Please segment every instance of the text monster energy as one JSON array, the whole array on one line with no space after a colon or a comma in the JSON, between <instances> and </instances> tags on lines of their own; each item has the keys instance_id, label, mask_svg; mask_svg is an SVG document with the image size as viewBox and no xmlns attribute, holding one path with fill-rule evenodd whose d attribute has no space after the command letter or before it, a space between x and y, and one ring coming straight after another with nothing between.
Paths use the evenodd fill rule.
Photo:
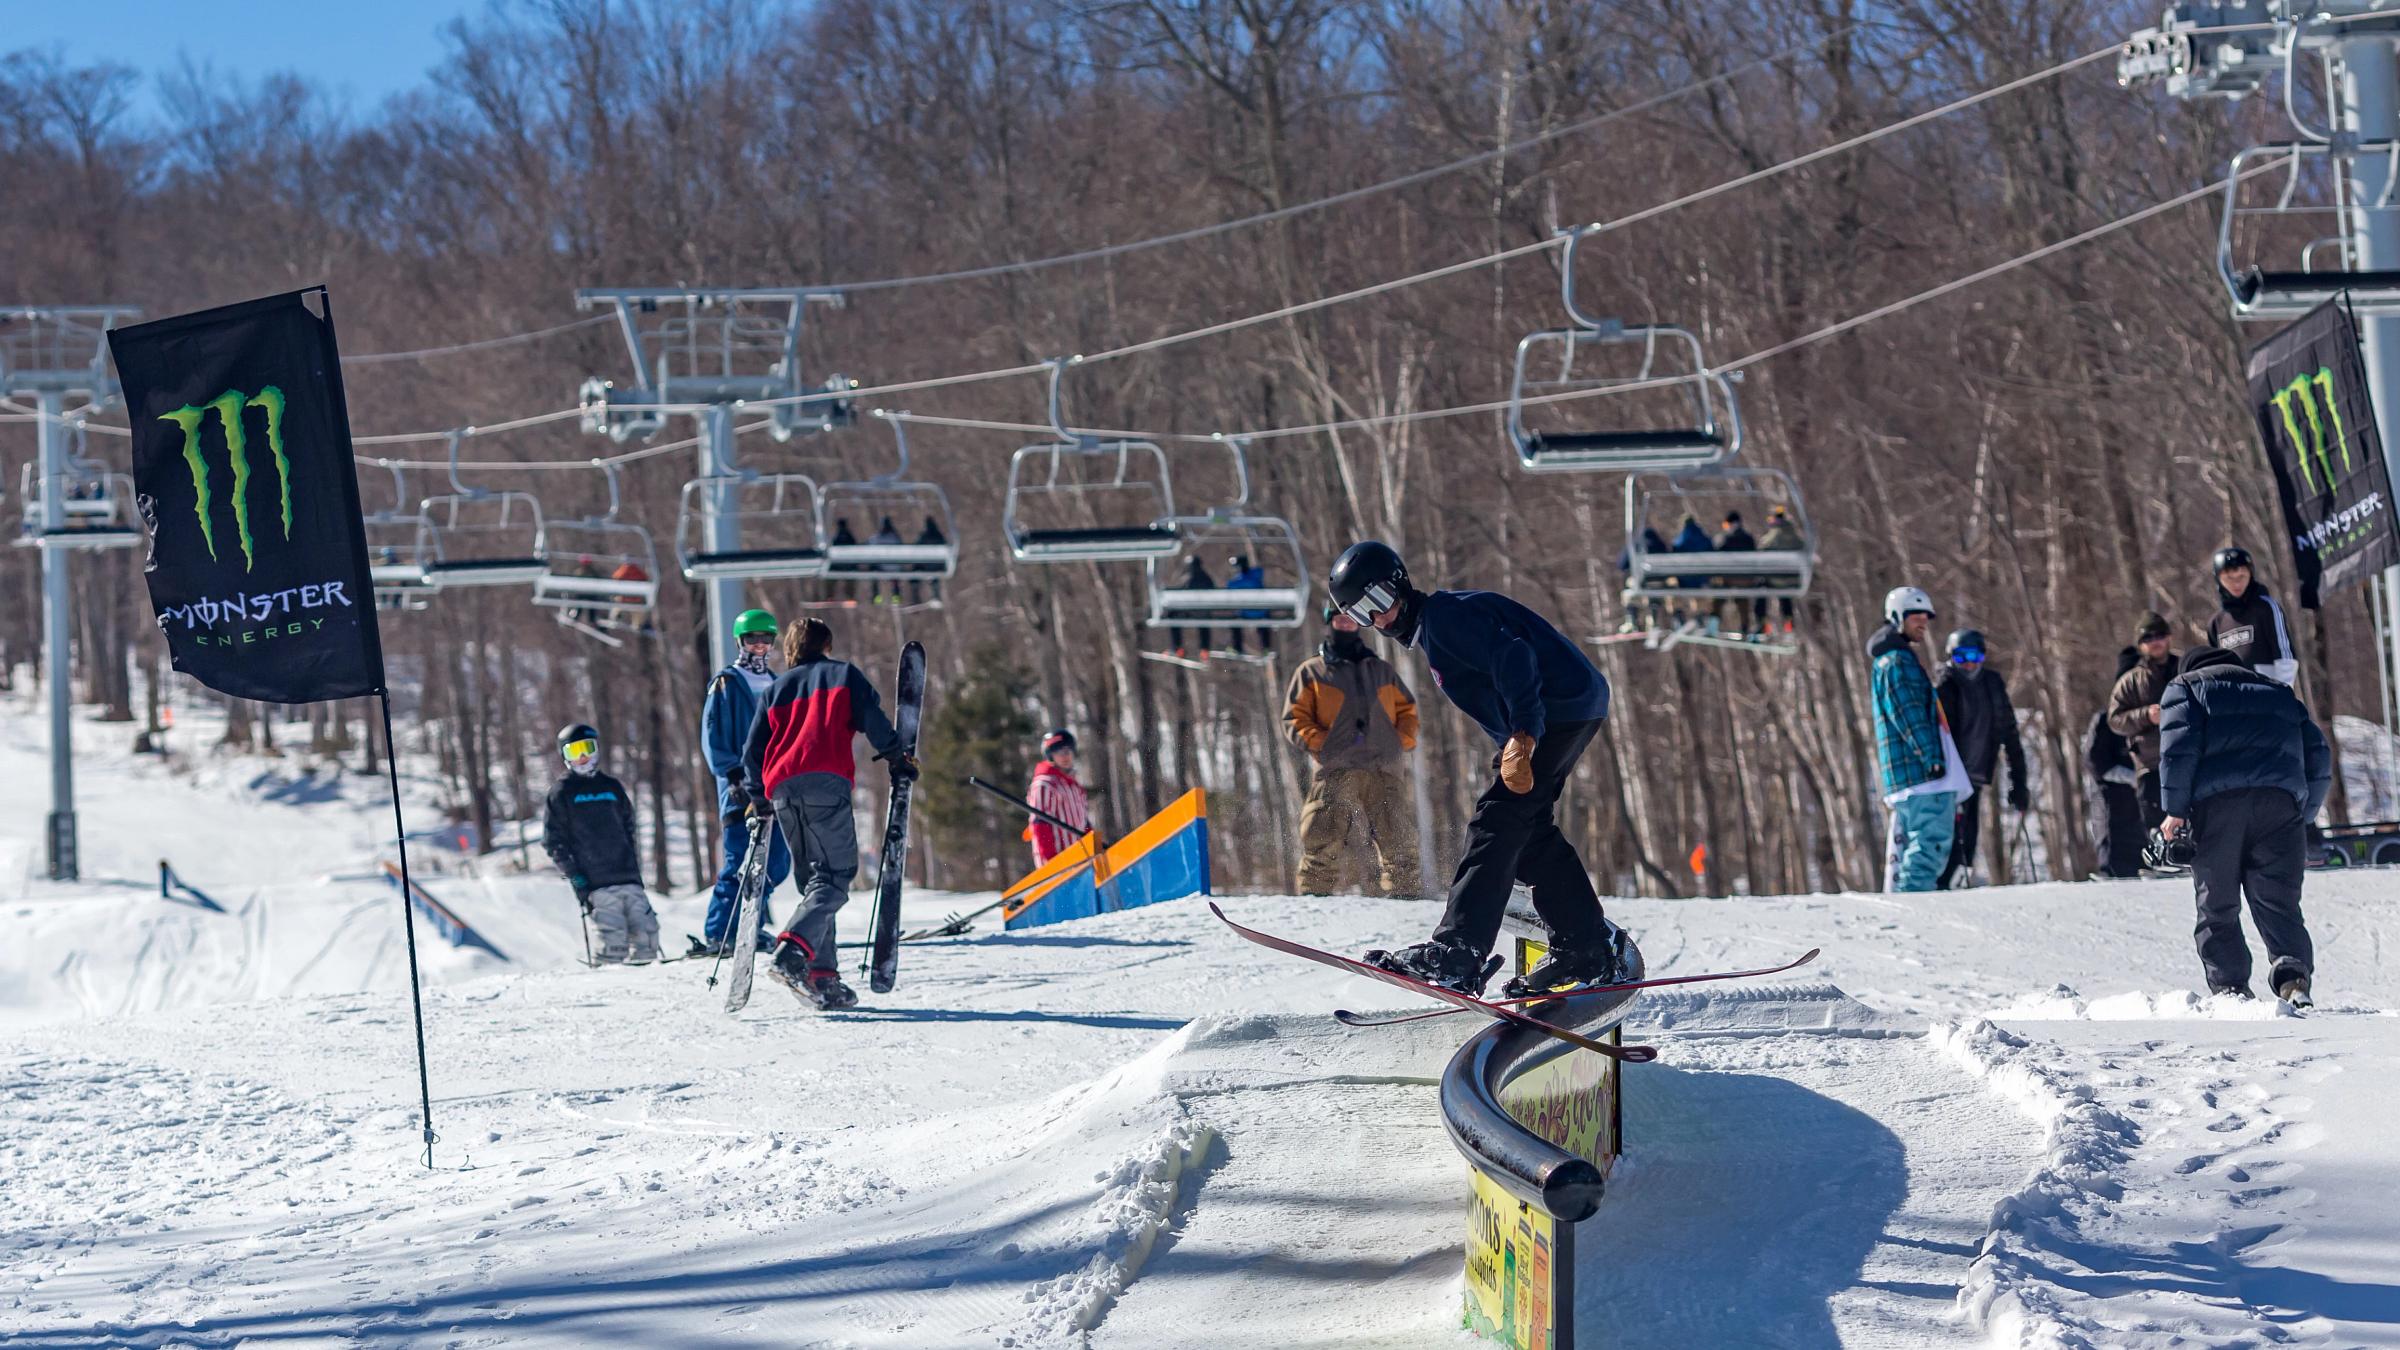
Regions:
<instances>
[{"instance_id":1,"label":"text monster energy","mask_svg":"<svg viewBox=\"0 0 2400 1350\"><path fill-rule=\"evenodd\" d=\"M231 474L229 493L246 572L254 569L255 559L248 491L252 470L244 421L246 408L264 409L267 447L273 458L279 484L282 536L289 542L293 523L291 467L283 441L285 398L279 387L268 385L252 396L232 388L201 405L188 405L159 417L177 424L183 431L183 457L188 464L196 494L195 511L206 548L213 561L218 556L213 537L211 476L200 433L212 414L220 426L227 448Z\"/></svg>"},{"instance_id":2,"label":"text monster energy","mask_svg":"<svg viewBox=\"0 0 2400 1350\"><path fill-rule=\"evenodd\" d=\"M2353 466L2349 443L2342 421L2331 370L2321 366L2315 373L2297 376L2272 396L2295 452L2304 485L2316 492L2330 490L2334 483L2331 449L2338 446L2345 472ZM2308 434L2304 437L2301 424L2304 418ZM2312 453L2317 473L2311 474Z\"/></svg>"}]
</instances>

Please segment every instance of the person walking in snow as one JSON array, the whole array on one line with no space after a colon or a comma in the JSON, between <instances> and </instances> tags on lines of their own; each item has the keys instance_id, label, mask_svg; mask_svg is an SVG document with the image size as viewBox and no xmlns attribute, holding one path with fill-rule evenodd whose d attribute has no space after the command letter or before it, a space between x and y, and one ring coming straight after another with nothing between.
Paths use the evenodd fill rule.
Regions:
<instances>
[{"instance_id":1,"label":"person walking in snow","mask_svg":"<svg viewBox=\"0 0 2400 1350\"><path fill-rule=\"evenodd\" d=\"M788 666L765 693L743 746L741 771L753 814L771 812L807 869L802 894L789 922L772 943L772 974L821 1009L854 1006L858 996L838 976L835 919L860 863L853 802L855 767L852 737L864 733L896 783L916 777L916 761L901 752L897 731L883 710L875 687L858 668L831 656L832 631L814 617L796 621L784 633L783 650Z\"/></svg>"},{"instance_id":2,"label":"person walking in snow","mask_svg":"<svg viewBox=\"0 0 2400 1350\"><path fill-rule=\"evenodd\" d=\"M722 863L705 917L703 937L692 942L691 955L723 955L731 951L735 935L730 931L739 903L740 872L751 841L744 817L751 800L742 778L742 752L760 701L775 678L771 660L777 636L777 619L762 608L743 612L733 624L739 655L709 684L702 713L701 740L706 761L718 784ZM764 925L772 890L789 876L792 862L785 839L771 822L764 831L768 856L765 891L761 895L761 951L773 943Z\"/></svg>"},{"instance_id":3,"label":"person walking in snow","mask_svg":"<svg viewBox=\"0 0 2400 1350\"><path fill-rule=\"evenodd\" d=\"M1946 723L1957 746L1973 792L1958 803L1952 847L1937 887L1950 890L1954 881L1973 869L1987 789L1997 781L2000 758L2005 751L2010 782L2006 800L2009 809L2021 815L2029 808L2028 766L2015 711L2002 674L1987 667L1987 645L1981 631L1963 628L1948 635L1944 667L1933 681Z\"/></svg>"},{"instance_id":4,"label":"person walking in snow","mask_svg":"<svg viewBox=\"0 0 2400 1350\"><path fill-rule=\"evenodd\" d=\"M1357 621L1329 606L1324 613L1331 633L1316 653L1297 667L1287 685L1283 724L1287 740L1310 756L1313 771L1300 816L1301 857L1296 886L1300 894L1330 894L1341 881L1354 826L1361 827L1377 858L1383 894L1414 897L1421 889L1418 841L1411 788L1401 770L1401 757L1417 747L1418 711L1414 698L1393 665L1367 648Z\"/></svg>"},{"instance_id":5,"label":"person walking in snow","mask_svg":"<svg viewBox=\"0 0 2400 1350\"><path fill-rule=\"evenodd\" d=\"M2171 629L2162 615L2146 613L2136 632L2137 664L2118 679L2110 697L2108 725L2129 742L2138 767L2136 789L2144 815L2144 832L2155 830L2163 818L2158 781L2160 702L2166 686L2175 674L2176 655L2170 650Z\"/></svg>"},{"instance_id":6,"label":"person walking in snow","mask_svg":"<svg viewBox=\"0 0 2400 1350\"><path fill-rule=\"evenodd\" d=\"M2252 957L2239 922L2243 896L2270 959L2269 987L2285 1001L2305 1007L2310 1000L2314 953L2300 905L2307 851L2306 828L2323 804L2333 776L2328 742L2289 687L2247 667L2232 651L2205 645L2188 652L2164 692L2159 723L2162 836L2171 839L2189 830L2195 847L2192 870L2197 909L2196 944L2210 993L2249 998Z\"/></svg>"},{"instance_id":7,"label":"person walking in snow","mask_svg":"<svg viewBox=\"0 0 2400 1350\"><path fill-rule=\"evenodd\" d=\"M1891 810L1887 855L1886 889L1900 893L1934 890L1950 854L1957 801L1971 789L1958 750L1944 721L1941 705L1913 646L1926 639L1935 613L1929 597L1919 588L1903 585L1886 594L1885 621L1868 642L1878 761L1884 801Z\"/></svg>"},{"instance_id":8,"label":"person walking in snow","mask_svg":"<svg viewBox=\"0 0 2400 1350\"><path fill-rule=\"evenodd\" d=\"M2218 549L2212 560L2220 609L2208 626L2210 642L2236 655L2253 670L2289 687L2297 680L2298 662L2283 609L2256 579L2250 554L2239 546Z\"/></svg>"},{"instance_id":9,"label":"person walking in snow","mask_svg":"<svg viewBox=\"0 0 2400 1350\"><path fill-rule=\"evenodd\" d=\"M1031 845L1034 865L1038 868L1074 844L1091 829L1088 794L1074 775L1077 747L1073 734L1062 726L1047 733L1041 741L1042 760L1035 766L1025 799L1029 806L1074 826L1072 834L1036 816L1030 816L1023 836Z\"/></svg>"},{"instance_id":10,"label":"person walking in snow","mask_svg":"<svg viewBox=\"0 0 2400 1350\"><path fill-rule=\"evenodd\" d=\"M1555 820L1555 805L1580 755L1596 736L1608 711L1609 683L1578 646L1540 616L1507 596L1481 591L1418 591L1397 551L1372 539L1352 545L1334 562L1328 591L1340 612L1401 644L1421 651L1448 700L1478 723L1495 744L1494 779L1478 797L1444 913L1430 940L1395 951L1369 951L1363 959L1386 969L1477 995L1498 963L1490 958L1514 884L1523 881L1552 939L1549 957L1507 987L1512 997L1566 984L1607 981L1620 971L1620 954L1588 872Z\"/></svg>"},{"instance_id":11,"label":"person walking in snow","mask_svg":"<svg viewBox=\"0 0 2400 1350\"><path fill-rule=\"evenodd\" d=\"M2131 879L2139 876L2146 831L2140 798L2137 791L2138 767L2128 742L2109 725L2109 708L2104 701L2087 728L2084 746L2086 768L2100 797L2101 827L2099 846L2101 869L2092 879ZM2119 652L2116 678L2120 679L2140 661L2138 650L2128 645Z\"/></svg>"},{"instance_id":12,"label":"person walking in snow","mask_svg":"<svg viewBox=\"0 0 2400 1350\"><path fill-rule=\"evenodd\" d=\"M632 803L623 783L599 769L599 733L588 724L574 723L560 730L556 742L567 769L545 799L543 848L569 884L600 937L598 962L645 964L659 959L658 922L642 882Z\"/></svg>"}]
</instances>

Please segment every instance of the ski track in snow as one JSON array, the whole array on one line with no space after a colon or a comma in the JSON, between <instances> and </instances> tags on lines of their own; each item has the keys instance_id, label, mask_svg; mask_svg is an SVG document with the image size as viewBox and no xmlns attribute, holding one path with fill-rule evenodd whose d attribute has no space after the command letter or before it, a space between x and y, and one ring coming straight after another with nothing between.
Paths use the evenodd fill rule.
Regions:
<instances>
[{"instance_id":1,"label":"ski track in snow","mask_svg":"<svg viewBox=\"0 0 2400 1350\"><path fill-rule=\"evenodd\" d=\"M419 925L439 1143L423 1168L397 896L372 870L387 811L378 782L188 753L172 768L116 750L130 729L78 726L87 876L71 887L34 878L46 789L39 715L20 697L0 707L0 1194L0 1344L15 1348L421 1345L1347 1347L1457 1344L1464 1177L1430 1087L1472 1018L1350 1032L1324 1014L1382 987L1257 953L1189 901L1016 936L991 932L904 947L900 990L841 1017L810 1014L769 982L742 1017L724 1017L701 962L587 972L571 898L546 874L445 874L425 850L425 883L509 956L458 951ZM2360 872L2310 878L2324 1008L2307 1015L2194 995L2187 884L2048 885L1958 894L1612 903L1660 974L1826 953L1789 981L1648 994L1632 1028L1664 1054L1626 1072L1628 1154L1583 1237L1579 1318L1610 1344L2104 1347L2400 1345L2400 1161L2388 1143L2400 1086L2400 972L2383 964L2392 882ZM1231 900L1237 919L1345 949L1420 937L1434 909L1341 896ZM162 853L231 913L160 900L152 871ZM659 903L669 949L700 922L696 896ZM977 900L910 895L911 927ZM122 830L107 812L138 800L144 829ZM195 717L176 733L188 751L214 734Z\"/></svg>"}]
</instances>

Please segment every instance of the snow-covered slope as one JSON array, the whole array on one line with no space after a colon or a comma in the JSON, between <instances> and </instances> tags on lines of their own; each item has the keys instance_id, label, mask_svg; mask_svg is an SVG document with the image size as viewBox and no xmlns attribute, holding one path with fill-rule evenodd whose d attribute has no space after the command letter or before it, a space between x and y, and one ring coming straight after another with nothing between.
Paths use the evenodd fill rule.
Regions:
<instances>
[{"instance_id":1,"label":"snow-covered slope","mask_svg":"<svg viewBox=\"0 0 2400 1350\"><path fill-rule=\"evenodd\" d=\"M700 962L588 971L564 888L536 873L427 878L508 960L426 943L436 1166L421 1166L397 901L371 869L388 815L372 780L308 789L251 761L199 761L179 774L96 747L85 763L87 881L67 888L38 880L39 723L0 714L0 1182L11 1216L0 1258L0 1343L26 1347L303 1345L1382 1346L1457 1342L1463 1167L1442 1132L1430 1083L1472 1018L1351 1032L1323 1013L1390 993L1238 942L1192 901L1012 936L988 931L905 949L900 989L845 1016L818 1016L764 980L749 1011L727 1018ZM1627 1070L1628 1155L1583 1240L1583 1324L1625 1344L2400 1345L2390 1118L2400 1101L2400 974L2382 955L2400 929L2389 876L2348 872L2310 880L2326 1008L2304 1019L2192 997L2189 887L2168 882L2030 887L1926 897L1838 896L1614 904L1661 973L1827 950L1797 981L1646 998L1635 1023L1663 1059ZM1421 936L1432 907L1350 897L1236 899L1244 921L1351 949ZM156 898L161 854L235 912L218 916ZM697 925L695 899L662 901L669 935ZM912 895L918 918L975 901Z\"/></svg>"}]
</instances>

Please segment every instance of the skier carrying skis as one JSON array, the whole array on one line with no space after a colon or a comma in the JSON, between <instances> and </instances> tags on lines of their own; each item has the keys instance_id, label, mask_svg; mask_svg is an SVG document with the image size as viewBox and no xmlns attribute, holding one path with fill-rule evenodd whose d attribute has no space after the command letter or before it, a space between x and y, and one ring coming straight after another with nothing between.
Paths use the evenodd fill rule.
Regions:
<instances>
[{"instance_id":1,"label":"skier carrying skis","mask_svg":"<svg viewBox=\"0 0 2400 1350\"><path fill-rule=\"evenodd\" d=\"M2179 675L2166 686L2159 723L2162 836L2171 839L2189 829L2196 843L2192 871L2198 915L2196 943L2210 993L2248 999L2252 957L2241 930L2240 909L2246 891L2251 919L2270 955L2269 988L2290 1004L2308 1005L2314 952L2299 906L2307 854L2306 827L2321 807L2331 784L2332 766L2328 742L2290 689L2246 666L2228 650L2206 645L2185 654Z\"/></svg>"},{"instance_id":2,"label":"skier carrying skis","mask_svg":"<svg viewBox=\"0 0 2400 1350\"><path fill-rule=\"evenodd\" d=\"M742 752L759 704L775 677L770 661L777 634L777 619L765 609L744 611L733 624L740 655L709 684L702 715L701 739L707 764L719 783L722 864L705 917L704 938L692 942L691 954L719 956L729 953L735 943L731 927L737 911L740 873L751 839L743 817L751 801L742 778ZM763 925L767 898L791 874L791 858L785 838L770 824L766 831L768 854L766 888L761 897ZM772 946L772 936L762 928L760 950Z\"/></svg>"},{"instance_id":3,"label":"skier carrying skis","mask_svg":"<svg viewBox=\"0 0 2400 1350\"><path fill-rule=\"evenodd\" d=\"M1524 881L1552 941L1548 958L1506 987L1511 998L1575 983L1603 982L1620 976L1619 954L1587 871L1554 819L1554 806L1581 753L1595 737L1608 710L1608 681L1575 644L1533 611L1505 596L1481 591L1418 591L1398 553L1378 540L1351 545L1332 566L1328 588L1335 605L1354 621L1425 653L1435 679L1452 703L1479 723L1497 746L1494 782L1479 796L1442 919L1429 940L1393 952L1369 951L1367 963L1478 997L1497 963L1489 961L1514 883Z\"/></svg>"},{"instance_id":4,"label":"skier carrying skis","mask_svg":"<svg viewBox=\"0 0 2400 1350\"><path fill-rule=\"evenodd\" d=\"M576 723L560 730L556 743L568 769L545 799L543 848L571 885L578 902L601 936L598 962L644 964L658 960L658 922L642 882L632 803L623 783L598 768L599 734L590 724Z\"/></svg>"},{"instance_id":5,"label":"skier carrying skis","mask_svg":"<svg viewBox=\"0 0 2400 1350\"><path fill-rule=\"evenodd\" d=\"M2207 632L2212 643L2234 654L2258 673L2290 687L2299 673L2296 654L2282 608L2256 579L2250 553L2237 545L2218 549L2212 560L2221 611L2211 619Z\"/></svg>"},{"instance_id":6,"label":"skier carrying skis","mask_svg":"<svg viewBox=\"0 0 2400 1350\"><path fill-rule=\"evenodd\" d=\"M1076 827L1073 835L1038 817L1030 817L1023 836L1031 845L1035 867L1039 868L1090 831L1088 795L1074 775L1077 742L1070 731L1060 727L1047 733L1041 741L1042 760L1035 768L1024 800L1032 807Z\"/></svg>"},{"instance_id":7,"label":"skier carrying skis","mask_svg":"<svg viewBox=\"0 0 2400 1350\"><path fill-rule=\"evenodd\" d=\"M772 945L774 977L824 1009L854 1006L857 994L840 979L836 959L835 916L844 903L860 860L852 799L855 763L851 737L864 733L897 782L916 777L916 761L900 752L899 736L870 681L858 668L830 656L832 631L814 617L798 620L783 635L783 649L789 668L769 687L743 748L741 772L753 814L771 812L807 867L806 883L792 918Z\"/></svg>"},{"instance_id":8,"label":"skier carrying skis","mask_svg":"<svg viewBox=\"0 0 2400 1350\"><path fill-rule=\"evenodd\" d=\"M1877 751L1884 802L1891 811L1887 849L1887 891L1906 892L1933 891L1949 854L1955 825L1955 802L1971 788L1958 751L1943 720L1942 707L1913 647L1926 638L1935 613L1929 595L1915 586L1899 586L1887 594L1884 607L1886 621L1872 636L1866 649L1873 664L1871 680Z\"/></svg>"}]
</instances>

